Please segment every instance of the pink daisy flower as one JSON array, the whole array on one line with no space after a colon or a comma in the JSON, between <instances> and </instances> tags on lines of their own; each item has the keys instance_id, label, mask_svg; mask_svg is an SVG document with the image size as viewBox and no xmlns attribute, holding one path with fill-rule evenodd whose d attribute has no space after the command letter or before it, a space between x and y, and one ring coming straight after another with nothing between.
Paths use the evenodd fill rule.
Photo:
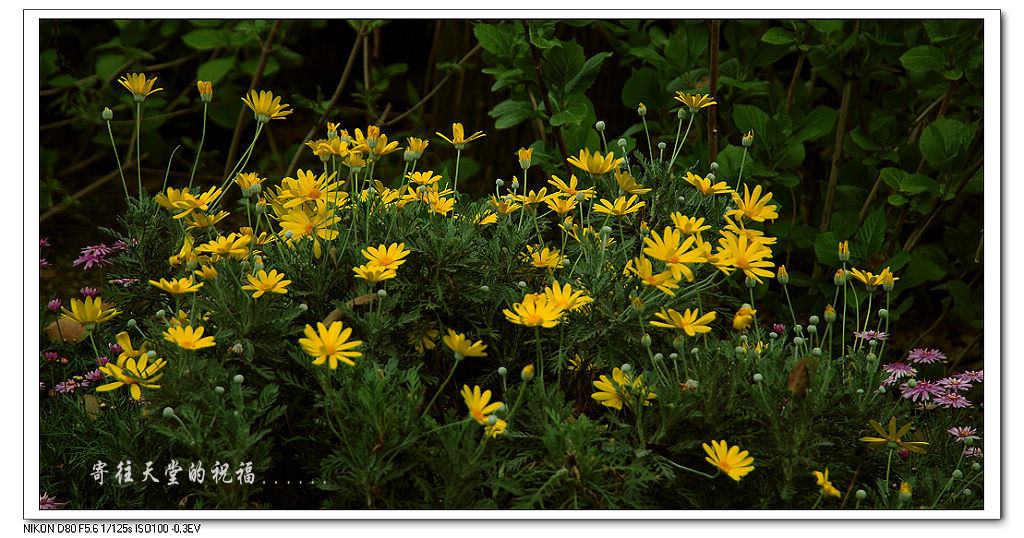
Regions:
<instances>
[{"instance_id":1,"label":"pink daisy flower","mask_svg":"<svg viewBox=\"0 0 1024 538\"><path fill-rule=\"evenodd\" d=\"M948 433L954 436L954 442L963 442L966 438L976 439L980 439L980 437L976 435L976 428L972 427L961 426L957 427L953 427L947 430Z\"/></svg>"},{"instance_id":2,"label":"pink daisy flower","mask_svg":"<svg viewBox=\"0 0 1024 538\"><path fill-rule=\"evenodd\" d=\"M59 353L55 351L48 351L43 354L46 361L55 361L59 359Z\"/></svg>"},{"instance_id":3,"label":"pink daisy flower","mask_svg":"<svg viewBox=\"0 0 1024 538\"><path fill-rule=\"evenodd\" d=\"M918 381L914 387L909 387L907 383L901 384L902 397L910 399L915 402L919 399L923 401L930 400L932 396L941 396L947 391L936 384L925 381Z\"/></svg>"},{"instance_id":4,"label":"pink daisy flower","mask_svg":"<svg viewBox=\"0 0 1024 538\"><path fill-rule=\"evenodd\" d=\"M93 287L86 286L80 289L81 294L85 297L90 298L98 297L100 293L99 290Z\"/></svg>"},{"instance_id":5,"label":"pink daisy flower","mask_svg":"<svg viewBox=\"0 0 1024 538\"><path fill-rule=\"evenodd\" d=\"M61 299L57 298L52 300L47 303L47 309L52 312L56 312L60 310L61 304Z\"/></svg>"},{"instance_id":6,"label":"pink daisy flower","mask_svg":"<svg viewBox=\"0 0 1024 538\"><path fill-rule=\"evenodd\" d=\"M942 379L936 382L938 384L948 389L948 390L960 392L968 390L972 387L972 384L956 376Z\"/></svg>"},{"instance_id":7,"label":"pink daisy flower","mask_svg":"<svg viewBox=\"0 0 1024 538\"><path fill-rule=\"evenodd\" d=\"M879 332L872 330L867 330L869 331L854 332L854 337L869 341L875 340L880 341L885 341L888 335L884 332Z\"/></svg>"},{"instance_id":8,"label":"pink daisy flower","mask_svg":"<svg viewBox=\"0 0 1024 538\"><path fill-rule=\"evenodd\" d=\"M44 258L40 258L39 260L39 264L40 268L47 268L52 267L52 264L49 262Z\"/></svg>"},{"instance_id":9,"label":"pink daisy flower","mask_svg":"<svg viewBox=\"0 0 1024 538\"><path fill-rule=\"evenodd\" d=\"M41 238L39 241L39 246L42 247L49 247L52 245L48 242L48 238Z\"/></svg>"},{"instance_id":10,"label":"pink daisy flower","mask_svg":"<svg viewBox=\"0 0 1024 538\"><path fill-rule=\"evenodd\" d=\"M96 382L104 380L105 374L101 370L97 369L84 374L84 378L89 382Z\"/></svg>"},{"instance_id":11,"label":"pink daisy flower","mask_svg":"<svg viewBox=\"0 0 1024 538\"><path fill-rule=\"evenodd\" d=\"M984 370L979 370L977 371L966 371L962 373L957 376L962 380L969 382L983 382L984 378Z\"/></svg>"},{"instance_id":12,"label":"pink daisy flower","mask_svg":"<svg viewBox=\"0 0 1024 538\"><path fill-rule=\"evenodd\" d=\"M781 334L781 333L785 332L786 328L787 327L783 324L779 323L775 323L772 327L772 330L777 333Z\"/></svg>"},{"instance_id":13,"label":"pink daisy flower","mask_svg":"<svg viewBox=\"0 0 1024 538\"><path fill-rule=\"evenodd\" d=\"M981 458L983 457L982 449L975 447L966 447L963 455L972 457Z\"/></svg>"},{"instance_id":14,"label":"pink daisy flower","mask_svg":"<svg viewBox=\"0 0 1024 538\"><path fill-rule=\"evenodd\" d=\"M957 392L954 391L950 391L942 396L935 399L935 403L941 405L946 408L952 407L957 408L964 408L973 406L971 402Z\"/></svg>"},{"instance_id":15,"label":"pink daisy flower","mask_svg":"<svg viewBox=\"0 0 1024 538\"><path fill-rule=\"evenodd\" d=\"M937 349L929 349L917 348L909 352L908 357L911 360L917 363L930 364L947 358L942 352Z\"/></svg>"},{"instance_id":16,"label":"pink daisy flower","mask_svg":"<svg viewBox=\"0 0 1024 538\"><path fill-rule=\"evenodd\" d=\"M39 510L60 509L68 503L61 502L57 502L55 497L48 496L45 492L39 496Z\"/></svg>"}]
</instances>

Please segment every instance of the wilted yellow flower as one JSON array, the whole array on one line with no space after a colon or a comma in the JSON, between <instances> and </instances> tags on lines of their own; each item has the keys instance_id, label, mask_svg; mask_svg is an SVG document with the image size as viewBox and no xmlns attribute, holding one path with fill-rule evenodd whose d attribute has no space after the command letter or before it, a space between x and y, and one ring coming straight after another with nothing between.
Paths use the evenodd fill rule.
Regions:
<instances>
[{"instance_id":1,"label":"wilted yellow flower","mask_svg":"<svg viewBox=\"0 0 1024 538\"><path fill-rule=\"evenodd\" d=\"M202 102L207 103L212 100L212 83L208 81L197 81L197 88Z\"/></svg>"},{"instance_id":2,"label":"wilted yellow flower","mask_svg":"<svg viewBox=\"0 0 1024 538\"><path fill-rule=\"evenodd\" d=\"M747 305L743 305L734 316L733 325L734 330L740 331L745 330L753 324L757 310L754 310Z\"/></svg>"},{"instance_id":3,"label":"wilted yellow flower","mask_svg":"<svg viewBox=\"0 0 1024 538\"><path fill-rule=\"evenodd\" d=\"M531 166L532 160L533 149L520 148L517 152L519 163L522 169L526 170Z\"/></svg>"}]
</instances>

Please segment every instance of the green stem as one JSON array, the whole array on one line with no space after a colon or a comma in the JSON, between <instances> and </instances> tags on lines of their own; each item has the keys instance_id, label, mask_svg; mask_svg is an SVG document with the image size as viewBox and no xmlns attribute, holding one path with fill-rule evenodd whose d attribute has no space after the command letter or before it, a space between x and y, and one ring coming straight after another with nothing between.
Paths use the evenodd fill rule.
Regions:
<instances>
[{"instance_id":1,"label":"green stem","mask_svg":"<svg viewBox=\"0 0 1024 538\"><path fill-rule=\"evenodd\" d=\"M137 143L136 154L137 163L136 165L138 177L139 200L142 200L141 168L141 113L142 101L137 102L137 123L136 130L137 128L136 145Z\"/></svg>"},{"instance_id":2,"label":"green stem","mask_svg":"<svg viewBox=\"0 0 1024 538\"><path fill-rule=\"evenodd\" d=\"M120 162L119 157L114 140L109 119L106 122L113 150L118 167L118 169L122 182L125 193L126 199L129 197L123 172L122 166Z\"/></svg>"},{"instance_id":3,"label":"green stem","mask_svg":"<svg viewBox=\"0 0 1024 538\"><path fill-rule=\"evenodd\" d=\"M189 185L188 185L190 192L192 186L195 173L204 142L205 138L207 111L208 103L203 103L203 118L201 139L197 148L197 152L190 176Z\"/></svg>"},{"instance_id":4,"label":"green stem","mask_svg":"<svg viewBox=\"0 0 1024 538\"><path fill-rule=\"evenodd\" d=\"M448 375L433 397L424 409L424 416L427 414L439 395L443 390L452 377L461 359L457 357Z\"/></svg>"},{"instance_id":5,"label":"green stem","mask_svg":"<svg viewBox=\"0 0 1024 538\"><path fill-rule=\"evenodd\" d=\"M676 139L674 144L672 157L670 161L668 169L671 174L671 169L676 159L681 148L679 144L679 131L681 127L682 121L679 117L679 123L677 130ZM687 137L693 122L694 116L695 115L691 114L686 133L683 137L684 144Z\"/></svg>"},{"instance_id":6,"label":"green stem","mask_svg":"<svg viewBox=\"0 0 1024 538\"><path fill-rule=\"evenodd\" d=\"M744 152L741 159L741 164L737 181L736 185L734 189L738 192L738 188L740 185L741 180L744 166L746 157L748 152L748 148L744 146Z\"/></svg>"}]
</instances>

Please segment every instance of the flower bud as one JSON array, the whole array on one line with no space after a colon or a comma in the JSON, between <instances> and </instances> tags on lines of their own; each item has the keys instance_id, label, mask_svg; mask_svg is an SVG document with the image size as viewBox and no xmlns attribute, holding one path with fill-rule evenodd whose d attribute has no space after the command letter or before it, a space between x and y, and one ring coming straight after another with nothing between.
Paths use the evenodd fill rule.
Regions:
<instances>
[{"instance_id":1,"label":"flower bud","mask_svg":"<svg viewBox=\"0 0 1024 538\"><path fill-rule=\"evenodd\" d=\"M503 187L505 183L502 179L499 178L495 180L495 184L498 188Z\"/></svg>"},{"instance_id":2,"label":"flower bud","mask_svg":"<svg viewBox=\"0 0 1024 538\"><path fill-rule=\"evenodd\" d=\"M777 339L779 336L779 334L773 331L769 333L769 337L772 339Z\"/></svg>"},{"instance_id":3,"label":"flower bud","mask_svg":"<svg viewBox=\"0 0 1024 538\"><path fill-rule=\"evenodd\" d=\"M809 319L810 324L812 325L816 325L820 322L820 318L816 315L812 315Z\"/></svg>"},{"instance_id":4,"label":"flower bud","mask_svg":"<svg viewBox=\"0 0 1024 538\"><path fill-rule=\"evenodd\" d=\"M669 358L672 360L677 360L679 356L679 354L674 352L672 353L670 353Z\"/></svg>"},{"instance_id":5,"label":"flower bud","mask_svg":"<svg viewBox=\"0 0 1024 538\"><path fill-rule=\"evenodd\" d=\"M298 305L298 309L303 312L308 311L308 305L305 303L301 303Z\"/></svg>"},{"instance_id":6,"label":"flower bud","mask_svg":"<svg viewBox=\"0 0 1024 538\"><path fill-rule=\"evenodd\" d=\"M971 469L976 472L981 470L981 464L976 462L972 464Z\"/></svg>"},{"instance_id":7,"label":"flower bud","mask_svg":"<svg viewBox=\"0 0 1024 538\"><path fill-rule=\"evenodd\" d=\"M518 190L518 189L520 185L517 178L515 176L511 184L511 188L514 190Z\"/></svg>"},{"instance_id":8,"label":"flower bud","mask_svg":"<svg viewBox=\"0 0 1024 538\"><path fill-rule=\"evenodd\" d=\"M807 328L808 333L813 335L817 333L817 326L813 325L812 325Z\"/></svg>"},{"instance_id":9,"label":"flower bud","mask_svg":"<svg viewBox=\"0 0 1024 538\"><path fill-rule=\"evenodd\" d=\"M780 265L778 269L776 278L778 282L782 285L787 285L790 279L787 271L784 265Z\"/></svg>"},{"instance_id":10,"label":"flower bud","mask_svg":"<svg viewBox=\"0 0 1024 538\"><path fill-rule=\"evenodd\" d=\"M532 363L524 367L521 371L521 379L525 382L529 382L533 380L535 376L535 368Z\"/></svg>"},{"instance_id":11,"label":"flower bud","mask_svg":"<svg viewBox=\"0 0 1024 538\"><path fill-rule=\"evenodd\" d=\"M240 384L244 381L244 377L240 374L236 374L232 379L232 381L236 384Z\"/></svg>"},{"instance_id":12,"label":"flower bud","mask_svg":"<svg viewBox=\"0 0 1024 538\"><path fill-rule=\"evenodd\" d=\"M496 412L503 413L507 412L508 410L507 406L503 403L496 409Z\"/></svg>"},{"instance_id":13,"label":"flower bud","mask_svg":"<svg viewBox=\"0 0 1024 538\"><path fill-rule=\"evenodd\" d=\"M214 389L215 394L220 395L224 394L225 390L222 386L216 386Z\"/></svg>"},{"instance_id":14,"label":"flower bud","mask_svg":"<svg viewBox=\"0 0 1024 538\"><path fill-rule=\"evenodd\" d=\"M664 360L664 356L663 354L659 352L660 353L656 353L653 355L653 359L657 361L662 361Z\"/></svg>"},{"instance_id":15,"label":"flower bud","mask_svg":"<svg viewBox=\"0 0 1024 538\"><path fill-rule=\"evenodd\" d=\"M481 285L479 288L479 290L485 293L489 292L489 286L485 285Z\"/></svg>"},{"instance_id":16,"label":"flower bud","mask_svg":"<svg viewBox=\"0 0 1024 538\"><path fill-rule=\"evenodd\" d=\"M719 168L719 164L717 162L713 161L714 162L711 162L709 167L712 172L717 172Z\"/></svg>"},{"instance_id":17,"label":"flower bud","mask_svg":"<svg viewBox=\"0 0 1024 538\"><path fill-rule=\"evenodd\" d=\"M627 144L627 142L625 138L619 138L617 142L618 146L621 148L625 148Z\"/></svg>"},{"instance_id":18,"label":"flower bud","mask_svg":"<svg viewBox=\"0 0 1024 538\"><path fill-rule=\"evenodd\" d=\"M816 347L811 350L811 354L816 357L820 357L822 354L822 349L818 347Z\"/></svg>"},{"instance_id":19,"label":"flower bud","mask_svg":"<svg viewBox=\"0 0 1024 538\"><path fill-rule=\"evenodd\" d=\"M166 314L164 310L162 309L161 309L156 312L155 316L159 319L164 319Z\"/></svg>"},{"instance_id":20,"label":"flower bud","mask_svg":"<svg viewBox=\"0 0 1024 538\"><path fill-rule=\"evenodd\" d=\"M664 142L659 142L657 146L659 150L663 151L667 148L667 144Z\"/></svg>"},{"instance_id":21,"label":"flower bud","mask_svg":"<svg viewBox=\"0 0 1024 538\"><path fill-rule=\"evenodd\" d=\"M677 111L677 119L682 119L684 116L684 110L685 109L681 108Z\"/></svg>"},{"instance_id":22,"label":"flower bud","mask_svg":"<svg viewBox=\"0 0 1024 538\"><path fill-rule=\"evenodd\" d=\"M763 375L759 373L755 373L752 378L755 383L761 383L763 380Z\"/></svg>"},{"instance_id":23,"label":"flower bud","mask_svg":"<svg viewBox=\"0 0 1024 538\"><path fill-rule=\"evenodd\" d=\"M629 373L632 369L632 367L630 363L625 363L621 365L620 369L625 375L625 373Z\"/></svg>"},{"instance_id":24,"label":"flower bud","mask_svg":"<svg viewBox=\"0 0 1024 538\"><path fill-rule=\"evenodd\" d=\"M493 415L489 415L487 420L488 424L488 425L493 426L497 423L497 419L498 420L496 416L492 414Z\"/></svg>"},{"instance_id":25,"label":"flower bud","mask_svg":"<svg viewBox=\"0 0 1024 538\"><path fill-rule=\"evenodd\" d=\"M856 392L858 394L863 394L864 392L864 390L862 389L857 389Z\"/></svg>"},{"instance_id":26,"label":"flower bud","mask_svg":"<svg viewBox=\"0 0 1024 538\"><path fill-rule=\"evenodd\" d=\"M796 337L793 339L793 343L798 346L803 345L805 341L804 338L800 337Z\"/></svg>"},{"instance_id":27,"label":"flower bud","mask_svg":"<svg viewBox=\"0 0 1024 538\"><path fill-rule=\"evenodd\" d=\"M798 324L794 326L794 331L798 334L802 334L803 332L803 326L799 324Z\"/></svg>"},{"instance_id":28,"label":"flower bud","mask_svg":"<svg viewBox=\"0 0 1024 538\"><path fill-rule=\"evenodd\" d=\"M101 113L101 117L104 121L108 121L112 120L113 117L113 113L111 109L107 107L104 107L103 111Z\"/></svg>"},{"instance_id":29,"label":"flower bud","mask_svg":"<svg viewBox=\"0 0 1024 538\"><path fill-rule=\"evenodd\" d=\"M846 283L847 279L847 272L842 269L838 269L835 274L833 279L834 283L837 287L842 286Z\"/></svg>"},{"instance_id":30,"label":"flower bud","mask_svg":"<svg viewBox=\"0 0 1024 538\"><path fill-rule=\"evenodd\" d=\"M527 285L525 281L519 281L517 284L517 285L520 289L524 289L528 286Z\"/></svg>"},{"instance_id":31,"label":"flower bud","mask_svg":"<svg viewBox=\"0 0 1024 538\"><path fill-rule=\"evenodd\" d=\"M907 386L910 388L916 387L917 383L916 379L912 378L907 381Z\"/></svg>"},{"instance_id":32,"label":"flower bud","mask_svg":"<svg viewBox=\"0 0 1024 538\"><path fill-rule=\"evenodd\" d=\"M717 179L715 173L711 172L709 172L706 176L706 178L712 181L716 180Z\"/></svg>"},{"instance_id":33,"label":"flower bud","mask_svg":"<svg viewBox=\"0 0 1024 538\"><path fill-rule=\"evenodd\" d=\"M741 342L747 342L748 338L746 335L741 335L739 338Z\"/></svg>"},{"instance_id":34,"label":"flower bud","mask_svg":"<svg viewBox=\"0 0 1024 538\"><path fill-rule=\"evenodd\" d=\"M126 326L129 328L135 328L137 327L137 323L135 319L133 318L131 319L130 319L126 322Z\"/></svg>"},{"instance_id":35,"label":"flower bud","mask_svg":"<svg viewBox=\"0 0 1024 538\"><path fill-rule=\"evenodd\" d=\"M752 144L754 140L754 135L752 129L743 135L741 142L744 148L749 148Z\"/></svg>"},{"instance_id":36,"label":"flower bud","mask_svg":"<svg viewBox=\"0 0 1024 538\"><path fill-rule=\"evenodd\" d=\"M641 344L646 348L650 347L652 342L651 338L649 334L644 334L641 339Z\"/></svg>"},{"instance_id":37,"label":"flower bud","mask_svg":"<svg viewBox=\"0 0 1024 538\"><path fill-rule=\"evenodd\" d=\"M974 439L970 437L968 437L963 440L964 444L968 446L972 446L974 443ZM907 386L912 386L910 385L909 385L909 381ZM916 380L915 383L916 385Z\"/></svg>"},{"instance_id":38,"label":"flower bud","mask_svg":"<svg viewBox=\"0 0 1024 538\"><path fill-rule=\"evenodd\" d=\"M498 368L497 372L500 376L505 377L507 374L507 370L508 369L503 366Z\"/></svg>"},{"instance_id":39,"label":"flower bud","mask_svg":"<svg viewBox=\"0 0 1024 538\"><path fill-rule=\"evenodd\" d=\"M838 252L837 250L838 257L841 262L847 262L850 258L850 254L849 250L848 241L843 241L838 244Z\"/></svg>"},{"instance_id":40,"label":"flower bud","mask_svg":"<svg viewBox=\"0 0 1024 538\"><path fill-rule=\"evenodd\" d=\"M606 129L606 125L604 121L597 121L594 126L594 127L597 131L602 132Z\"/></svg>"},{"instance_id":41,"label":"flower bud","mask_svg":"<svg viewBox=\"0 0 1024 538\"><path fill-rule=\"evenodd\" d=\"M586 196L583 192L578 192L575 196L577 202L582 202L586 200Z\"/></svg>"},{"instance_id":42,"label":"flower bud","mask_svg":"<svg viewBox=\"0 0 1024 538\"><path fill-rule=\"evenodd\" d=\"M155 350L150 350L148 351L147 352L147 357L150 359L155 359L157 354Z\"/></svg>"},{"instance_id":43,"label":"flower bud","mask_svg":"<svg viewBox=\"0 0 1024 538\"><path fill-rule=\"evenodd\" d=\"M163 416L166 418L171 418L175 416L175 412L173 408L171 407L165 407L163 410Z\"/></svg>"},{"instance_id":44,"label":"flower bud","mask_svg":"<svg viewBox=\"0 0 1024 538\"><path fill-rule=\"evenodd\" d=\"M962 493L963 496L968 497L972 496L973 494L972 490L971 490L968 488L964 488L961 493Z\"/></svg>"},{"instance_id":45,"label":"flower bud","mask_svg":"<svg viewBox=\"0 0 1024 538\"><path fill-rule=\"evenodd\" d=\"M747 288L751 288L757 287L758 283L757 279L748 276L745 280L745 284Z\"/></svg>"},{"instance_id":46,"label":"flower bud","mask_svg":"<svg viewBox=\"0 0 1024 538\"><path fill-rule=\"evenodd\" d=\"M291 239L293 235L293 232L289 230L285 232L284 237L287 239Z\"/></svg>"},{"instance_id":47,"label":"flower bud","mask_svg":"<svg viewBox=\"0 0 1024 538\"><path fill-rule=\"evenodd\" d=\"M382 289L381 289L377 291L377 296L380 298L384 298L388 295L387 294L386 290Z\"/></svg>"},{"instance_id":48,"label":"flower bud","mask_svg":"<svg viewBox=\"0 0 1024 538\"><path fill-rule=\"evenodd\" d=\"M957 469L952 472L952 478L957 479L961 479L963 476L963 472L958 469Z\"/></svg>"},{"instance_id":49,"label":"flower bud","mask_svg":"<svg viewBox=\"0 0 1024 538\"><path fill-rule=\"evenodd\" d=\"M231 349L232 352L237 355L241 355L243 353L244 349L241 343L236 343Z\"/></svg>"},{"instance_id":50,"label":"flower bud","mask_svg":"<svg viewBox=\"0 0 1024 538\"><path fill-rule=\"evenodd\" d=\"M834 323L836 319L836 311L831 305L827 305L824 312L824 317L827 323Z\"/></svg>"},{"instance_id":51,"label":"flower bud","mask_svg":"<svg viewBox=\"0 0 1024 538\"><path fill-rule=\"evenodd\" d=\"M887 309L881 309L878 311L878 315L880 319L887 319L889 313Z\"/></svg>"},{"instance_id":52,"label":"flower bud","mask_svg":"<svg viewBox=\"0 0 1024 538\"><path fill-rule=\"evenodd\" d=\"M741 346L736 346L734 349L734 353L737 355L744 355L745 351L743 347Z\"/></svg>"},{"instance_id":53,"label":"flower bud","mask_svg":"<svg viewBox=\"0 0 1024 538\"><path fill-rule=\"evenodd\" d=\"M695 356L699 354L699 348L695 347L690 350L691 355L693 355Z\"/></svg>"},{"instance_id":54,"label":"flower bud","mask_svg":"<svg viewBox=\"0 0 1024 538\"><path fill-rule=\"evenodd\" d=\"M856 499L861 501L863 500L867 497L867 493L866 491L862 489L858 489L855 493L855 495Z\"/></svg>"}]
</instances>

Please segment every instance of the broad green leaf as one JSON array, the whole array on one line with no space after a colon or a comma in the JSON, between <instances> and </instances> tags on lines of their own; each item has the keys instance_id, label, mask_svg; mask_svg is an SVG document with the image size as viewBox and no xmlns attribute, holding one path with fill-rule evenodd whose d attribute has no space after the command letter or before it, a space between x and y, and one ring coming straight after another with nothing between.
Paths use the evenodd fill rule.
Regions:
<instances>
[{"instance_id":1,"label":"broad green leaf","mask_svg":"<svg viewBox=\"0 0 1024 538\"><path fill-rule=\"evenodd\" d=\"M542 72L550 91L557 95L565 93L565 88L569 81L581 71L586 60L582 47L574 41L561 43L545 51L542 56Z\"/></svg>"},{"instance_id":2,"label":"broad green leaf","mask_svg":"<svg viewBox=\"0 0 1024 538\"><path fill-rule=\"evenodd\" d=\"M201 64L197 71L197 76L198 80L208 81L216 84L231 70L235 63L235 56L213 59Z\"/></svg>"},{"instance_id":3,"label":"broad green leaf","mask_svg":"<svg viewBox=\"0 0 1024 538\"><path fill-rule=\"evenodd\" d=\"M509 99L498 104L492 110L488 112L489 116L496 118L495 125L495 129L502 129L514 126L530 117L535 113L532 106L528 101L520 101Z\"/></svg>"},{"instance_id":4,"label":"broad green leaf","mask_svg":"<svg viewBox=\"0 0 1024 538\"><path fill-rule=\"evenodd\" d=\"M833 267L839 267L841 264L838 255L838 248L839 238L835 232L829 231L817 235L814 242L814 249L818 262Z\"/></svg>"},{"instance_id":5,"label":"broad green leaf","mask_svg":"<svg viewBox=\"0 0 1024 538\"><path fill-rule=\"evenodd\" d=\"M126 58L123 54L117 53L107 53L102 55L97 59L95 67L95 73L99 79L105 81L118 74L118 70L124 63Z\"/></svg>"},{"instance_id":6,"label":"broad green leaf","mask_svg":"<svg viewBox=\"0 0 1024 538\"><path fill-rule=\"evenodd\" d=\"M838 118L838 112L833 108L826 106L818 106L813 110L799 122L800 127L793 137L799 141L811 141L833 132L836 126Z\"/></svg>"},{"instance_id":7,"label":"broad green leaf","mask_svg":"<svg viewBox=\"0 0 1024 538\"><path fill-rule=\"evenodd\" d=\"M938 182L931 178L922 174L911 174L903 178L900 183L900 191L914 195L926 192L936 195L939 195L939 186Z\"/></svg>"},{"instance_id":8,"label":"broad green leaf","mask_svg":"<svg viewBox=\"0 0 1024 538\"><path fill-rule=\"evenodd\" d=\"M612 52L600 52L586 60L579 72L568 81L566 85L566 93L580 93L586 91L593 83L596 79L604 59L612 56Z\"/></svg>"},{"instance_id":9,"label":"broad green leaf","mask_svg":"<svg viewBox=\"0 0 1024 538\"><path fill-rule=\"evenodd\" d=\"M182 36L182 40L191 48L199 50L208 50L213 49L219 46L223 46L227 44L227 39L223 32L212 28L200 28L191 31Z\"/></svg>"},{"instance_id":10,"label":"broad green leaf","mask_svg":"<svg viewBox=\"0 0 1024 538\"><path fill-rule=\"evenodd\" d=\"M778 45L786 45L793 44L794 40L793 33L780 27L772 27L767 30L764 35L762 35L761 40L767 43Z\"/></svg>"},{"instance_id":11,"label":"broad green leaf","mask_svg":"<svg viewBox=\"0 0 1024 538\"><path fill-rule=\"evenodd\" d=\"M497 56L504 57L511 55L513 45L515 38L515 30L511 27L507 25L495 25L483 23L478 23L473 25L473 31L481 46L488 52Z\"/></svg>"},{"instance_id":12,"label":"broad green leaf","mask_svg":"<svg viewBox=\"0 0 1024 538\"><path fill-rule=\"evenodd\" d=\"M737 104L733 106L733 120L736 126L740 131L745 132L753 129L755 138L759 135L763 136L769 119L769 115L754 105Z\"/></svg>"},{"instance_id":13,"label":"broad green leaf","mask_svg":"<svg viewBox=\"0 0 1024 538\"><path fill-rule=\"evenodd\" d=\"M799 165L803 163L805 156L805 150L802 143L797 142L790 144L780 151L777 155L774 162L774 168L778 169L783 168L791 168Z\"/></svg>"},{"instance_id":14,"label":"broad green leaf","mask_svg":"<svg viewBox=\"0 0 1024 538\"><path fill-rule=\"evenodd\" d=\"M930 124L921 135L919 142L919 147L924 158L931 164L940 168L946 168L952 166L957 160L961 158L974 138L977 128L977 123L965 125L958 120L947 118L940 118Z\"/></svg>"},{"instance_id":15,"label":"broad green leaf","mask_svg":"<svg viewBox=\"0 0 1024 538\"><path fill-rule=\"evenodd\" d=\"M878 208L866 217L856 235L856 239L854 243L859 255L863 259L868 259L874 256L881 248L885 237L886 229L885 212L884 208Z\"/></svg>"},{"instance_id":16,"label":"broad green leaf","mask_svg":"<svg viewBox=\"0 0 1024 538\"><path fill-rule=\"evenodd\" d=\"M946 62L945 56L941 50L936 47L929 45L919 45L908 50L900 57L900 61L905 68L910 71L917 72L937 71L941 69L945 66Z\"/></svg>"}]
</instances>

